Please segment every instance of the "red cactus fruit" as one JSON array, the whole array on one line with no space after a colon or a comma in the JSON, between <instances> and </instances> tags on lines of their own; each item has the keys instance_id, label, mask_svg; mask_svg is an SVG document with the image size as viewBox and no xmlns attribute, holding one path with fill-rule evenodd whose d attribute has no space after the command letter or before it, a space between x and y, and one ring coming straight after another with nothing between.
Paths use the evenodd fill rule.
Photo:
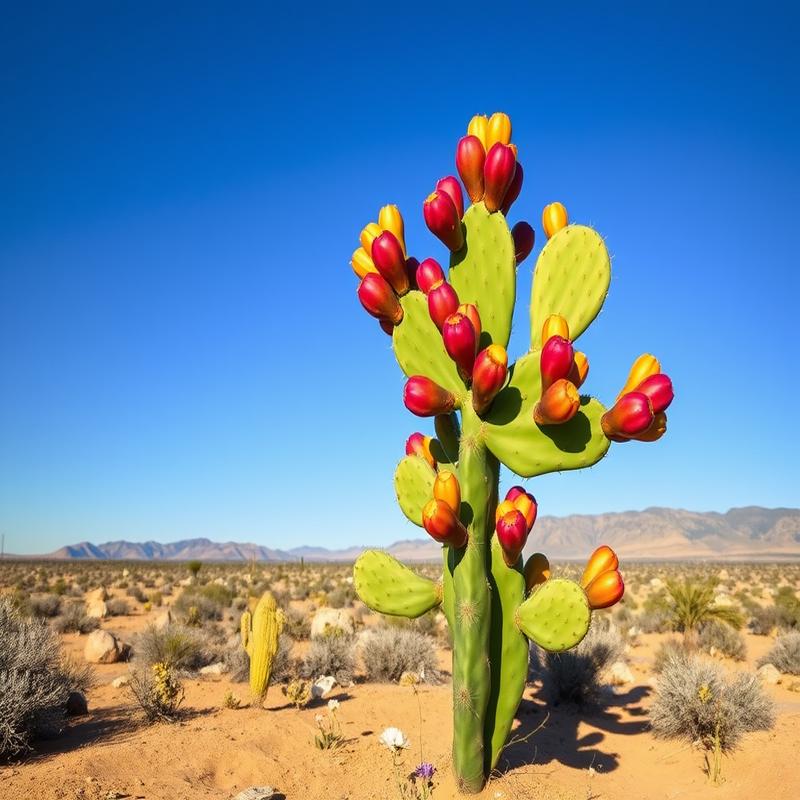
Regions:
<instances>
[{"instance_id":1,"label":"red cactus fruit","mask_svg":"<svg viewBox=\"0 0 800 800\"><path fill-rule=\"evenodd\" d=\"M407 257L405 264L410 289L418 289L416 276L420 263L415 257Z\"/></svg>"},{"instance_id":2,"label":"red cactus fruit","mask_svg":"<svg viewBox=\"0 0 800 800\"><path fill-rule=\"evenodd\" d=\"M514 566L520 556L527 539L528 531L525 516L516 508L500 516L496 523L496 534L503 553L504 560L509 567Z\"/></svg>"},{"instance_id":3,"label":"red cactus fruit","mask_svg":"<svg viewBox=\"0 0 800 800\"><path fill-rule=\"evenodd\" d=\"M377 273L368 273L362 280L358 288L358 297L367 312L378 319L389 322L394 325L399 324L403 317L403 311L396 294L387 281Z\"/></svg>"},{"instance_id":4,"label":"red cactus fruit","mask_svg":"<svg viewBox=\"0 0 800 800\"><path fill-rule=\"evenodd\" d=\"M516 201L521 191L524 175L523 167L519 161L516 161L516 167L512 181L507 190L500 210L506 217L514 202Z\"/></svg>"},{"instance_id":5,"label":"red cactus fruit","mask_svg":"<svg viewBox=\"0 0 800 800\"><path fill-rule=\"evenodd\" d=\"M458 142L456 153L456 166L460 177L472 202L476 203L483 199L484 193L484 167L486 155L483 144L477 136L467 135Z\"/></svg>"},{"instance_id":6,"label":"red cactus fruit","mask_svg":"<svg viewBox=\"0 0 800 800\"><path fill-rule=\"evenodd\" d=\"M470 304L460 304L457 309L457 312L466 316L472 324L474 331L475 329L476 341L479 342L482 329L480 317L477 306Z\"/></svg>"},{"instance_id":7,"label":"red cactus fruit","mask_svg":"<svg viewBox=\"0 0 800 800\"><path fill-rule=\"evenodd\" d=\"M658 373L648 377L637 386L636 391L646 395L650 401L654 414L658 414L665 411L669 406L674 398L674 393L671 380L665 373Z\"/></svg>"},{"instance_id":8,"label":"red cactus fruit","mask_svg":"<svg viewBox=\"0 0 800 800\"><path fill-rule=\"evenodd\" d=\"M434 191L424 200L423 211L425 221L430 231L438 238L453 252L459 251L464 246L464 238L461 220L456 207L449 194L443 191Z\"/></svg>"},{"instance_id":9,"label":"red cactus fruit","mask_svg":"<svg viewBox=\"0 0 800 800\"><path fill-rule=\"evenodd\" d=\"M500 209L513 179L516 166L516 160L514 152L510 146L497 142L490 149L486 156L484 167L484 200L487 210L494 212Z\"/></svg>"},{"instance_id":10,"label":"red cactus fruit","mask_svg":"<svg viewBox=\"0 0 800 800\"><path fill-rule=\"evenodd\" d=\"M441 332L443 328L445 320L452 314L456 312L459 304L458 296L453 288L449 283L442 281L438 285L434 285L428 292L428 307L431 318Z\"/></svg>"},{"instance_id":11,"label":"red cactus fruit","mask_svg":"<svg viewBox=\"0 0 800 800\"><path fill-rule=\"evenodd\" d=\"M545 342L540 355L540 364L542 388L543 393L558 380L568 377L573 366L574 360L574 351L570 341L560 336L552 336Z\"/></svg>"},{"instance_id":12,"label":"red cactus fruit","mask_svg":"<svg viewBox=\"0 0 800 800\"><path fill-rule=\"evenodd\" d=\"M515 224L511 231L514 242L516 263L518 265L524 261L531 253L534 245L535 237L535 232L528 222L520 221Z\"/></svg>"},{"instance_id":13,"label":"red cactus fruit","mask_svg":"<svg viewBox=\"0 0 800 800\"><path fill-rule=\"evenodd\" d=\"M575 386L566 379L560 379L551 385L534 408L534 421L539 425L563 424L574 417L580 406L580 396Z\"/></svg>"},{"instance_id":14,"label":"red cactus fruit","mask_svg":"<svg viewBox=\"0 0 800 800\"><path fill-rule=\"evenodd\" d=\"M432 441L432 437L426 436L419 432L415 432L407 439L405 449L406 455L415 455L425 460L432 468L436 469L436 461L431 452L430 446Z\"/></svg>"},{"instance_id":15,"label":"red cactus fruit","mask_svg":"<svg viewBox=\"0 0 800 800\"><path fill-rule=\"evenodd\" d=\"M404 295L410 289L406 264L406 259L401 244L393 233L389 231L384 231L373 240L371 254L373 262L380 275L387 281L398 295Z\"/></svg>"},{"instance_id":16,"label":"red cactus fruit","mask_svg":"<svg viewBox=\"0 0 800 800\"><path fill-rule=\"evenodd\" d=\"M496 396L504 386L506 380L508 359L506 350L501 345L493 344L480 352L476 357L472 372L472 399L473 407L477 414L483 414L489 407Z\"/></svg>"},{"instance_id":17,"label":"red cactus fruit","mask_svg":"<svg viewBox=\"0 0 800 800\"><path fill-rule=\"evenodd\" d=\"M450 506L444 501L434 498L425 505L422 512L423 527L430 536L440 543L455 547L462 547L467 544L468 534L466 529Z\"/></svg>"},{"instance_id":18,"label":"red cactus fruit","mask_svg":"<svg viewBox=\"0 0 800 800\"><path fill-rule=\"evenodd\" d=\"M464 204L462 188L457 178L451 175L440 179L437 183L435 187L437 191L445 192L452 200L456 209L459 219L463 218L464 210Z\"/></svg>"},{"instance_id":19,"label":"red cactus fruit","mask_svg":"<svg viewBox=\"0 0 800 800\"><path fill-rule=\"evenodd\" d=\"M635 391L623 395L610 410L605 413L601 419L601 426L605 435L609 438L613 436L632 438L645 432L652 425L654 418L653 410L649 398L643 393Z\"/></svg>"},{"instance_id":20,"label":"red cactus fruit","mask_svg":"<svg viewBox=\"0 0 800 800\"><path fill-rule=\"evenodd\" d=\"M448 413L456 407L456 401L454 395L425 376L411 376L404 386L404 403L409 411L420 417L428 417L443 413Z\"/></svg>"},{"instance_id":21,"label":"red cactus fruit","mask_svg":"<svg viewBox=\"0 0 800 800\"><path fill-rule=\"evenodd\" d=\"M471 380L477 349L477 341L474 329L471 322L465 315L455 312L446 318L442 328L442 336L445 348L448 354L457 365L459 373L464 380Z\"/></svg>"},{"instance_id":22,"label":"red cactus fruit","mask_svg":"<svg viewBox=\"0 0 800 800\"><path fill-rule=\"evenodd\" d=\"M439 263L434 258L425 258L419 265L416 272L416 282L420 290L427 295L432 288L444 280L444 273Z\"/></svg>"}]
</instances>

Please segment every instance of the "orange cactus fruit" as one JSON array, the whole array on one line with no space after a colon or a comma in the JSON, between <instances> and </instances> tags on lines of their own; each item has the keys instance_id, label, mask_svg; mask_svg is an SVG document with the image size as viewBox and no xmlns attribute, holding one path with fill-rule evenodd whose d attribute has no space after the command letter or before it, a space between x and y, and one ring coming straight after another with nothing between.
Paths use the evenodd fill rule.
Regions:
<instances>
[{"instance_id":1,"label":"orange cactus fruit","mask_svg":"<svg viewBox=\"0 0 800 800\"><path fill-rule=\"evenodd\" d=\"M569 341L569 326L565 318L557 314L552 314L545 321L542 328L542 342L545 343L553 336L558 336Z\"/></svg>"},{"instance_id":2,"label":"orange cactus fruit","mask_svg":"<svg viewBox=\"0 0 800 800\"><path fill-rule=\"evenodd\" d=\"M373 240L382 233L382 229L376 222L369 222L363 229L360 234L360 242L362 246L367 253L371 253Z\"/></svg>"},{"instance_id":3,"label":"orange cactus fruit","mask_svg":"<svg viewBox=\"0 0 800 800\"><path fill-rule=\"evenodd\" d=\"M448 470L443 470L438 473L434 482L433 491L434 498L445 502L452 510L455 514L459 514L460 510L461 500L460 486L457 478L455 474Z\"/></svg>"},{"instance_id":4,"label":"orange cactus fruit","mask_svg":"<svg viewBox=\"0 0 800 800\"><path fill-rule=\"evenodd\" d=\"M396 238L401 246L404 255L407 255L404 236L404 223L403 218L397 206L391 204L382 207L379 212L378 219L378 225L382 230L391 232Z\"/></svg>"},{"instance_id":5,"label":"orange cactus fruit","mask_svg":"<svg viewBox=\"0 0 800 800\"><path fill-rule=\"evenodd\" d=\"M549 204L544 207L542 217L542 225L548 240L559 230L567 226L569 221L567 211L564 205L559 202L555 202Z\"/></svg>"},{"instance_id":6,"label":"orange cactus fruit","mask_svg":"<svg viewBox=\"0 0 800 800\"><path fill-rule=\"evenodd\" d=\"M440 543L456 547L462 547L467 543L468 535L467 531L455 513L446 502L433 497L424 507L422 513L423 527L430 536Z\"/></svg>"},{"instance_id":7,"label":"orange cactus fruit","mask_svg":"<svg viewBox=\"0 0 800 800\"><path fill-rule=\"evenodd\" d=\"M644 353L635 360L630 370L624 386L617 396L616 400L618 400L627 393L636 389L644 380L653 375L660 373L661 369L660 363L656 357L648 353Z\"/></svg>"},{"instance_id":8,"label":"orange cactus fruit","mask_svg":"<svg viewBox=\"0 0 800 800\"><path fill-rule=\"evenodd\" d=\"M472 324L476 337L476 341L479 341L482 329L480 316L477 307L473 304L466 303L458 305L457 312L467 317Z\"/></svg>"},{"instance_id":9,"label":"orange cactus fruit","mask_svg":"<svg viewBox=\"0 0 800 800\"><path fill-rule=\"evenodd\" d=\"M467 135L474 136L479 140L485 151L489 149L487 148L489 118L485 115L474 115L468 124Z\"/></svg>"},{"instance_id":10,"label":"orange cactus fruit","mask_svg":"<svg viewBox=\"0 0 800 800\"><path fill-rule=\"evenodd\" d=\"M648 442L658 441L667 431L667 416L665 412L661 412L654 415L653 421L648 429L641 434L631 437L637 441Z\"/></svg>"},{"instance_id":11,"label":"orange cactus fruit","mask_svg":"<svg viewBox=\"0 0 800 800\"><path fill-rule=\"evenodd\" d=\"M580 396L576 387L569 380L561 378L551 385L534 408L534 421L539 425L549 425L566 423L575 416L580 406Z\"/></svg>"},{"instance_id":12,"label":"orange cactus fruit","mask_svg":"<svg viewBox=\"0 0 800 800\"><path fill-rule=\"evenodd\" d=\"M588 359L584 353L580 351L575 351L573 365L567 378L578 388L582 386L588 376L589 368L589 364Z\"/></svg>"},{"instance_id":13,"label":"orange cactus fruit","mask_svg":"<svg viewBox=\"0 0 800 800\"><path fill-rule=\"evenodd\" d=\"M602 545L593 552L588 561L580 581L580 585L585 589L596 577L605 572L618 569L619 564L618 559L614 551L608 545Z\"/></svg>"},{"instance_id":14,"label":"orange cactus fruit","mask_svg":"<svg viewBox=\"0 0 800 800\"><path fill-rule=\"evenodd\" d=\"M357 276L362 279L369 273L377 273L378 271L373 262L370 256L363 247L359 247L354 252L351 259L351 267Z\"/></svg>"},{"instance_id":15,"label":"orange cactus fruit","mask_svg":"<svg viewBox=\"0 0 800 800\"><path fill-rule=\"evenodd\" d=\"M500 112L496 112L489 118L487 128L487 137L485 143L485 148L488 152L495 143L499 142L507 146L511 141L512 129L511 120L507 114Z\"/></svg>"},{"instance_id":16,"label":"orange cactus fruit","mask_svg":"<svg viewBox=\"0 0 800 800\"><path fill-rule=\"evenodd\" d=\"M594 610L611 607L620 600L624 593L624 583L621 575L617 569L599 574L585 589L590 608Z\"/></svg>"},{"instance_id":17,"label":"orange cactus fruit","mask_svg":"<svg viewBox=\"0 0 800 800\"><path fill-rule=\"evenodd\" d=\"M525 563L524 572L526 591L530 592L537 586L547 581L551 575L551 570L549 561L545 555L537 552L531 555Z\"/></svg>"},{"instance_id":18,"label":"orange cactus fruit","mask_svg":"<svg viewBox=\"0 0 800 800\"><path fill-rule=\"evenodd\" d=\"M514 507L522 513L526 519L527 529L530 532L535 522L538 510L538 506L534 497L526 492L522 492L513 501Z\"/></svg>"},{"instance_id":19,"label":"orange cactus fruit","mask_svg":"<svg viewBox=\"0 0 800 800\"><path fill-rule=\"evenodd\" d=\"M496 523L506 514L516 509L513 500L506 499L497 505L495 516Z\"/></svg>"}]
</instances>

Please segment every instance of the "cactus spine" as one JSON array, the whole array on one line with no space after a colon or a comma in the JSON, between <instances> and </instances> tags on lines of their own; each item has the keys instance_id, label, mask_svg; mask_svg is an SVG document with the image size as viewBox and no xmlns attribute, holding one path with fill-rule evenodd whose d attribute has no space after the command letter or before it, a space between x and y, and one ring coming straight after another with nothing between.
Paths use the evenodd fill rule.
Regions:
<instances>
[{"instance_id":1,"label":"cactus spine","mask_svg":"<svg viewBox=\"0 0 800 800\"><path fill-rule=\"evenodd\" d=\"M513 487L499 504L500 464L524 478L593 466L605 456L612 442L657 440L667 428L664 409L673 395L669 379L650 380L661 368L653 356L639 357L613 411L579 391L588 375L588 359L570 346L598 315L610 284L610 260L603 239L591 228L569 222L563 205L552 204L559 214L545 213L547 241L536 261L531 302L531 346L512 366L506 364L515 301L517 266L530 250L520 255L506 217L522 185L522 170L512 171L517 148L509 145L512 124L504 114L493 115L495 138L477 135L492 126L487 118L475 117L457 149L456 164L473 203L460 218L460 232L452 225L453 210L464 208L457 179L443 178L423 206L427 225L451 252L447 277L436 260L427 257L416 270L416 285L390 301L403 311L379 320L408 382L403 402L417 416L435 416L436 439L413 433L393 479L402 513L443 544L443 574L440 583L421 577L383 552L367 551L355 562L353 583L360 598L374 611L412 618L440 606L453 633L453 766L461 792L478 793L499 761L523 693L527 675L529 641L555 653L576 646L588 631L592 609L608 607L620 599L624 588L614 553L603 546L591 558L584 583L551 576L546 556L536 552L525 571L520 551L536 519L536 499L523 487ZM450 510L434 493L439 469L456 477L460 491L446 494L453 506ZM471 343L477 341L476 352L473 376ZM406 268L420 263L409 257ZM556 334L565 341L548 342Z\"/></svg>"},{"instance_id":2,"label":"cactus spine","mask_svg":"<svg viewBox=\"0 0 800 800\"><path fill-rule=\"evenodd\" d=\"M266 695L284 621L283 612L278 608L274 596L269 592L265 592L260 599L253 613L246 611L241 615L240 628L242 644L250 658L250 692L259 699Z\"/></svg>"}]
</instances>

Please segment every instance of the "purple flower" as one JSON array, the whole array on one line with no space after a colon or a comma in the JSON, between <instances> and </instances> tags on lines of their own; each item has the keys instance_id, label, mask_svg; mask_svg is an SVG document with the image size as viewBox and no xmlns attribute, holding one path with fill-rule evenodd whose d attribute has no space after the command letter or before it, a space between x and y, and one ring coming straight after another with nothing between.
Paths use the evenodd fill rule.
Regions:
<instances>
[{"instance_id":1,"label":"purple flower","mask_svg":"<svg viewBox=\"0 0 800 800\"><path fill-rule=\"evenodd\" d=\"M431 763L427 762L423 762L415 769L414 774L415 777L426 780L431 780L436 770L435 766Z\"/></svg>"}]
</instances>

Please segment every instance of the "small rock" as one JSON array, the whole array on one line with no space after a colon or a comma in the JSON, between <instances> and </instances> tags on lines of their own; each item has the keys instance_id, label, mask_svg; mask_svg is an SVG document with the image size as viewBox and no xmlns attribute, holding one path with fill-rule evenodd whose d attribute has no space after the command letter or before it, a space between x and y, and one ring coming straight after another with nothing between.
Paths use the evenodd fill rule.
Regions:
<instances>
[{"instance_id":1,"label":"small rock","mask_svg":"<svg viewBox=\"0 0 800 800\"><path fill-rule=\"evenodd\" d=\"M355 629L355 623L352 609L336 609L324 607L316 612L312 621L310 632L311 638L316 638L337 630L347 634L352 634Z\"/></svg>"},{"instance_id":2,"label":"small rock","mask_svg":"<svg viewBox=\"0 0 800 800\"><path fill-rule=\"evenodd\" d=\"M123 568L122 576L125 578L129 577L130 573L130 572L126 567L124 570Z\"/></svg>"},{"instance_id":3,"label":"small rock","mask_svg":"<svg viewBox=\"0 0 800 800\"><path fill-rule=\"evenodd\" d=\"M222 662L218 662L202 667L199 671L200 674L206 676L220 676L227 671L226 665Z\"/></svg>"},{"instance_id":4,"label":"small rock","mask_svg":"<svg viewBox=\"0 0 800 800\"><path fill-rule=\"evenodd\" d=\"M336 685L336 679L332 676L326 676L320 678L313 683L311 687L311 695L313 699L323 698L332 691L333 687Z\"/></svg>"},{"instance_id":5,"label":"small rock","mask_svg":"<svg viewBox=\"0 0 800 800\"><path fill-rule=\"evenodd\" d=\"M86 602L86 615L93 618L102 619L106 618L108 615L108 609L106 603L102 600L96 598Z\"/></svg>"},{"instance_id":6,"label":"small rock","mask_svg":"<svg viewBox=\"0 0 800 800\"><path fill-rule=\"evenodd\" d=\"M634 682L634 676L627 664L622 661L617 661L611 665L608 671L608 676L612 685L619 686Z\"/></svg>"},{"instance_id":7,"label":"small rock","mask_svg":"<svg viewBox=\"0 0 800 800\"><path fill-rule=\"evenodd\" d=\"M266 786L259 787L252 787L244 790L235 796L232 800L270 800L275 796L275 791L272 787Z\"/></svg>"},{"instance_id":8,"label":"small rock","mask_svg":"<svg viewBox=\"0 0 800 800\"><path fill-rule=\"evenodd\" d=\"M88 706L86 698L80 691L74 691L69 694L66 703L66 712L68 716L81 716L88 713Z\"/></svg>"},{"instance_id":9,"label":"small rock","mask_svg":"<svg viewBox=\"0 0 800 800\"><path fill-rule=\"evenodd\" d=\"M95 630L88 636L83 655L88 663L107 664L125 660L130 652L130 646L116 638L113 634L103 630Z\"/></svg>"},{"instance_id":10,"label":"small rock","mask_svg":"<svg viewBox=\"0 0 800 800\"><path fill-rule=\"evenodd\" d=\"M124 674L114 679L111 684L113 688L121 688L128 685L130 681L130 674Z\"/></svg>"},{"instance_id":11,"label":"small rock","mask_svg":"<svg viewBox=\"0 0 800 800\"><path fill-rule=\"evenodd\" d=\"M767 685L775 685L781 683L782 678L780 673L774 665L770 663L766 663L757 670L757 673L762 680Z\"/></svg>"}]
</instances>

